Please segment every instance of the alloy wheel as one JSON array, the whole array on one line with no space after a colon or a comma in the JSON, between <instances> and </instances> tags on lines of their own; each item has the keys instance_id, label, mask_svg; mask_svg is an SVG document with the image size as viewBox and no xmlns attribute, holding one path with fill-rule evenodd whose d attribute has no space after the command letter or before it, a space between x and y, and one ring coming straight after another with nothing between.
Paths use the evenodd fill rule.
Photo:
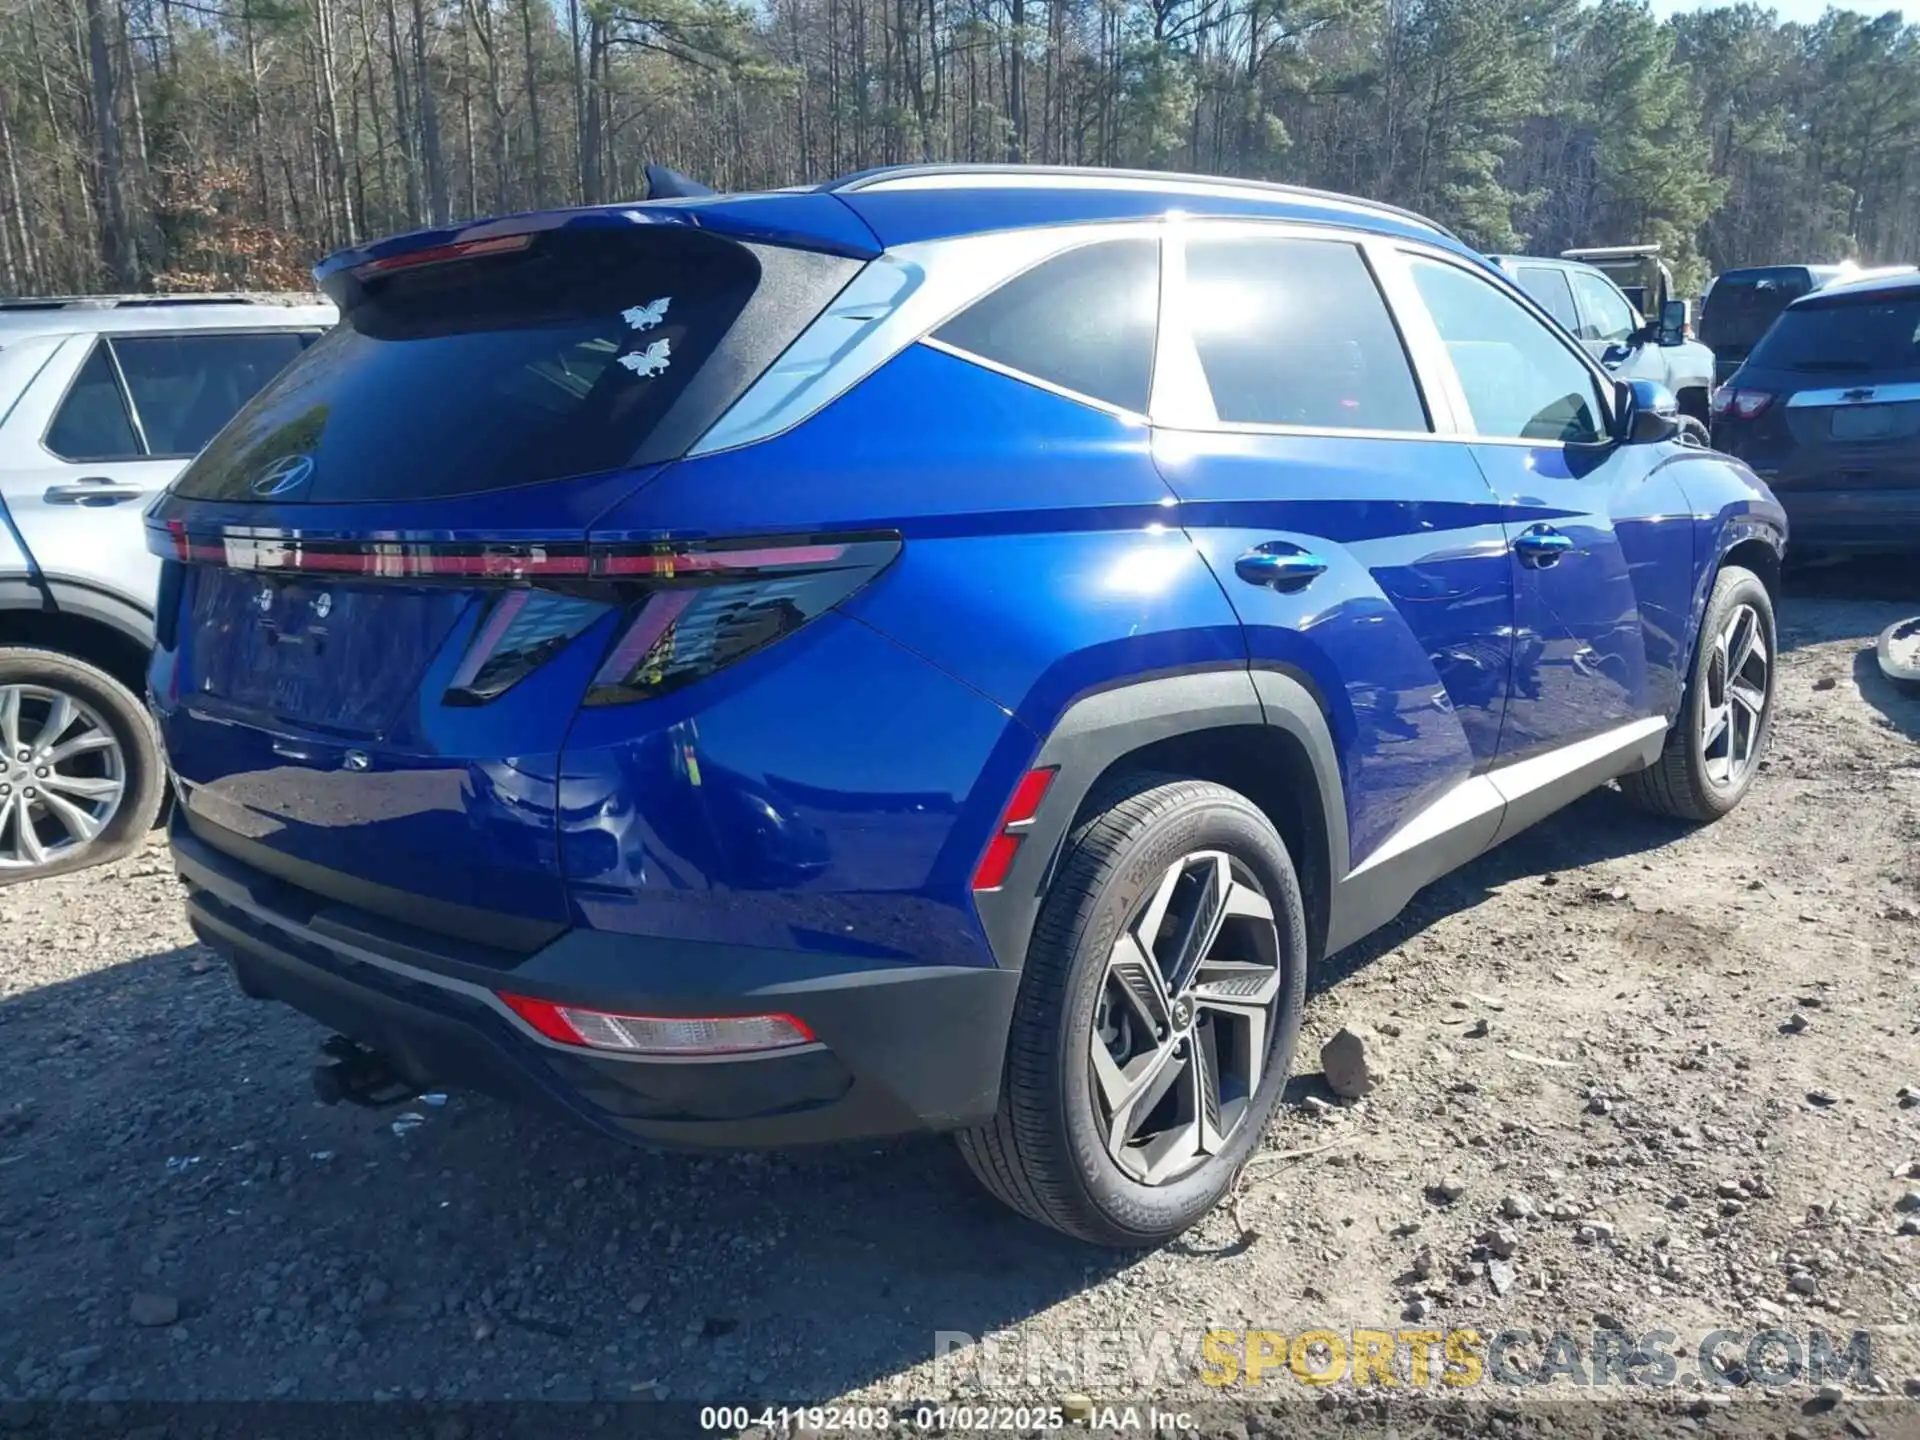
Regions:
<instances>
[{"instance_id":1,"label":"alloy wheel","mask_svg":"<svg viewBox=\"0 0 1920 1440\"><path fill-rule=\"evenodd\" d=\"M1152 1186L1175 1181L1221 1151L1233 1139L1260 1087L1281 990L1281 950L1271 905L1249 870L1227 853L1207 850L1187 855L1168 867L1130 917L1110 956L1096 1004L1090 1046L1092 1088L1109 1156L1135 1181Z\"/></svg>"},{"instance_id":2,"label":"alloy wheel","mask_svg":"<svg viewBox=\"0 0 1920 1440\"><path fill-rule=\"evenodd\" d=\"M1742 783L1758 762L1769 689L1771 658L1761 617L1753 605L1736 605L1714 640L1705 677L1705 702L1701 719L1702 758L1707 779L1724 790Z\"/></svg>"},{"instance_id":3,"label":"alloy wheel","mask_svg":"<svg viewBox=\"0 0 1920 1440\"><path fill-rule=\"evenodd\" d=\"M34 869L60 860L95 839L113 819L124 793L127 779L126 761L119 741L96 710L66 693L39 685L0 685L0 870Z\"/></svg>"}]
</instances>

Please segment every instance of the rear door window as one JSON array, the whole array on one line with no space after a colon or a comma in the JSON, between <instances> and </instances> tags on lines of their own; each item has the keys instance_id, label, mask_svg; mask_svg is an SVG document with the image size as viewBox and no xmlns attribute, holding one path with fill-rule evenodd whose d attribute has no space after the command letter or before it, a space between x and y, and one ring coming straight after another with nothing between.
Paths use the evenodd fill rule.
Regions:
<instances>
[{"instance_id":1,"label":"rear door window","mask_svg":"<svg viewBox=\"0 0 1920 1440\"><path fill-rule=\"evenodd\" d=\"M1145 238L1096 242L1056 255L1011 280L942 325L933 335L934 340L1011 370L1138 414L1146 412L1150 390L1159 294L1159 245Z\"/></svg>"},{"instance_id":2,"label":"rear door window","mask_svg":"<svg viewBox=\"0 0 1920 1440\"><path fill-rule=\"evenodd\" d=\"M1814 303L1785 312L1754 349L1748 363L1761 369L1907 379L1920 374L1920 294L1881 303L1855 301L1839 304Z\"/></svg>"},{"instance_id":3,"label":"rear door window","mask_svg":"<svg viewBox=\"0 0 1920 1440\"><path fill-rule=\"evenodd\" d=\"M1357 247L1345 242L1257 236L1191 238L1186 245L1187 319L1219 420L1230 423L1427 433L1431 428L1406 352L1375 281Z\"/></svg>"},{"instance_id":4,"label":"rear door window","mask_svg":"<svg viewBox=\"0 0 1920 1440\"><path fill-rule=\"evenodd\" d=\"M1600 276L1578 271L1571 278L1582 312L1581 326L1576 332L1580 339L1611 343L1625 342L1637 328L1633 309L1609 281Z\"/></svg>"},{"instance_id":5,"label":"rear door window","mask_svg":"<svg viewBox=\"0 0 1920 1440\"><path fill-rule=\"evenodd\" d=\"M482 253L404 264L376 263L346 281L341 322L262 392L188 470L176 489L189 498L246 499L259 475L290 456L311 459L310 482L274 503L420 499L484 492L622 468L657 440L677 456L804 327L859 266L848 259L739 244L687 226L569 227L510 237ZM779 268L778 283L762 283L769 264Z\"/></svg>"},{"instance_id":6,"label":"rear door window","mask_svg":"<svg viewBox=\"0 0 1920 1440\"><path fill-rule=\"evenodd\" d=\"M1565 272L1555 268L1539 266L1519 266L1516 272L1516 282L1524 292L1570 332L1577 332L1580 322Z\"/></svg>"},{"instance_id":7,"label":"rear door window","mask_svg":"<svg viewBox=\"0 0 1920 1440\"><path fill-rule=\"evenodd\" d=\"M197 453L260 389L302 352L305 342L298 332L171 335L117 337L111 342L152 457L185 457Z\"/></svg>"}]
</instances>

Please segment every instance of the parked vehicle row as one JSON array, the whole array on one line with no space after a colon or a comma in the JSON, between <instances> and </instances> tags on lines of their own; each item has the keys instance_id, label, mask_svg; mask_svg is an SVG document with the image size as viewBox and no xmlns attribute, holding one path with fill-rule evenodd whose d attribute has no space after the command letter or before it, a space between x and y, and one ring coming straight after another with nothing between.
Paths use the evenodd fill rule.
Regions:
<instances>
[{"instance_id":1,"label":"parked vehicle row","mask_svg":"<svg viewBox=\"0 0 1920 1440\"><path fill-rule=\"evenodd\" d=\"M317 1078L332 1098L459 1083L526 1100L625 1139L733 1147L948 1130L991 1192L1039 1222L1108 1245L1163 1241L1213 1206L1265 1129L1289 1072L1309 967L1384 923L1424 884L1611 779L1654 811L1706 822L1739 803L1767 746L1784 515L1743 462L1680 442L1675 397L1653 380L1620 381L1508 278L1423 217L1342 196L1216 179L1029 167L896 167L798 191L550 212L408 235L334 255L317 272L342 321L242 409L149 513L148 541L163 562L150 693L175 775L171 839L194 927L253 995L286 1001L341 1032Z\"/></svg>"},{"instance_id":2,"label":"parked vehicle row","mask_svg":"<svg viewBox=\"0 0 1920 1440\"><path fill-rule=\"evenodd\" d=\"M1854 273L1854 267L1836 264L1818 265L1797 264L1739 268L1723 272L1710 280L1701 300L1700 338L1714 353L1716 386L1730 379L1781 313L1795 300Z\"/></svg>"},{"instance_id":3,"label":"parked vehicle row","mask_svg":"<svg viewBox=\"0 0 1920 1440\"><path fill-rule=\"evenodd\" d=\"M266 382L337 320L335 308L318 297L198 296L38 299L0 302L0 746L0 883L110 860L137 843L153 825L166 777L155 734L140 700L152 640L159 561L147 552L143 509Z\"/></svg>"}]
</instances>

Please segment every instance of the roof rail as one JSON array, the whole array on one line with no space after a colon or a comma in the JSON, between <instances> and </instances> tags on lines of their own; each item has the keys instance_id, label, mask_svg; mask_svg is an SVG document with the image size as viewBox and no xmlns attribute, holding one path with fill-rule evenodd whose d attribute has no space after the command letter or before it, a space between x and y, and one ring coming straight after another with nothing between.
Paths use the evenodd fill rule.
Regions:
<instances>
[{"instance_id":1,"label":"roof rail","mask_svg":"<svg viewBox=\"0 0 1920 1440\"><path fill-rule=\"evenodd\" d=\"M0 300L0 313L69 310L143 308L244 304L290 306L328 303L323 296L294 292L221 292L209 293L86 295L23 297Z\"/></svg>"},{"instance_id":2,"label":"roof rail","mask_svg":"<svg viewBox=\"0 0 1920 1440\"><path fill-rule=\"evenodd\" d=\"M1255 192L1275 198L1317 202L1398 218L1458 242L1458 236L1431 218L1401 207L1336 192L1275 182L1181 172L1099 167L1011 164L955 163L947 164L910 164L872 168L823 183L819 188L827 192L877 190L904 183L938 179L961 183L976 179L983 188L1010 178L1041 177L1068 186L1102 188L1115 182L1175 184L1224 191Z\"/></svg>"},{"instance_id":3,"label":"roof rail","mask_svg":"<svg viewBox=\"0 0 1920 1440\"><path fill-rule=\"evenodd\" d=\"M1587 261L1602 259L1659 257L1662 253L1661 246L1657 243L1593 247L1579 247L1560 251L1560 258Z\"/></svg>"}]
</instances>

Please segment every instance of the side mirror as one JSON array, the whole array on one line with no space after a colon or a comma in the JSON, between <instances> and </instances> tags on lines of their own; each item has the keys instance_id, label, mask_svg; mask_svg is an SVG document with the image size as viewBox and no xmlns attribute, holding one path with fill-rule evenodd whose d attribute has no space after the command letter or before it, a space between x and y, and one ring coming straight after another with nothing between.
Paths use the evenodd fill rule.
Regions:
<instances>
[{"instance_id":1,"label":"side mirror","mask_svg":"<svg viewBox=\"0 0 1920 1440\"><path fill-rule=\"evenodd\" d=\"M1638 379L1615 383L1618 416L1617 437L1624 444L1652 444L1675 439L1679 432L1679 411L1677 399L1667 387L1657 381Z\"/></svg>"},{"instance_id":2,"label":"side mirror","mask_svg":"<svg viewBox=\"0 0 1920 1440\"><path fill-rule=\"evenodd\" d=\"M1658 324L1658 343L1665 348L1684 344L1688 318L1688 308L1684 300L1669 300L1661 306Z\"/></svg>"}]
</instances>

